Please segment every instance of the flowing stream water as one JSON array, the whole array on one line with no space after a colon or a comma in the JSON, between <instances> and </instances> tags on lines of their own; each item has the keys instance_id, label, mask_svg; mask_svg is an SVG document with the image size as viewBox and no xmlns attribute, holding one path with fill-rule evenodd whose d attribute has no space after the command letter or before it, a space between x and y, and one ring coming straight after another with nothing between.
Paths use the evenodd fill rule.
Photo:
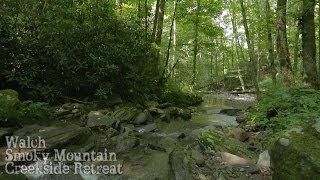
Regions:
<instances>
[{"instance_id":1,"label":"flowing stream water","mask_svg":"<svg viewBox=\"0 0 320 180\"><path fill-rule=\"evenodd\" d=\"M202 128L210 126L218 127L222 129L229 127L234 127L239 126L235 118L237 117L220 114L221 109L244 109L252 105L256 98L244 95L240 96L232 96L224 94L206 94L203 96L204 102L196 109L198 109L190 121L177 120L169 123L161 122L158 123L158 131L152 134L155 136L160 137L168 137L176 139L183 133L189 135ZM123 161L126 161L126 171L130 171L128 176L134 176L138 179L141 177L148 177L151 175L144 175L153 171L167 171L168 167L166 162L161 165L161 161L164 159L169 162L169 155L162 152L158 152L146 153L141 150L134 150L127 153L127 156L132 159L124 158ZM48 179L52 180L55 179L64 180L62 179L70 180L83 179L87 180L106 179L122 179L122 176L115 176L107 178L105 177L107 176L79 174L76 175L72 174L55 176L45 176L28 174L28 179Z\"/></svg>"}]
</instances>

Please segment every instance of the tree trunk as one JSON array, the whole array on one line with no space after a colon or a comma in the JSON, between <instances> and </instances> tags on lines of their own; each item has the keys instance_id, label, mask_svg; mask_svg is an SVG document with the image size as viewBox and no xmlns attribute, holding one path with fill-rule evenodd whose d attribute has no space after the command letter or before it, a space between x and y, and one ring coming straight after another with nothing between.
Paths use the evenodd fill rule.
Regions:
<instances>
[{"instance_id":1,"label":"tree trunk","mask_svg":"<svg viewBox=\"0 0 320 180\"><path fill-rule=\"evenodd\" d=\"M215 52L211 52L210 57L210 84L213 84L214 75L213 74L213 53Z\"/></svg>"},{"instance_id":2,"label":"tree trunk","mask_svg":"<svg viewBox=\"0 0 320 180\"><path fill-rule=\"evenodd\" d=\"M298 20L295 34L294 46L293 67L293 72L296 77L299 73L298 72L298 64L299 48L299 43L301 28L299 24L299 22Z\"/></svg>"},{"instance_id":3,"label":"tree trunk","mask_svg":"<svg viewBox=\"0 0 320 180\"><path fill-rule=\"evenodd\" d=\"M163 68L162 78L164 78L166 73L165 73L167 69L169 73L170 66L169 68L170 48L171 50L172 37L174 26L174 24L176 16L177 1L175 1L174 4L174 10L172 18L172 20L170 28L169 40L167 50L165 65L164 70Z\"/></svg>"},{"instance_id":4,"label":"tree trunk","mask_svg":"<svg viewBox=\"0 0 320 180\"><path fill-rule=\"evenodd\" d=\"M160 0L159 11L158 19L157 24L156 35L155 39L155 43L159 46L161 45L162 34L163 30L163 23L165 11L165 6L166 0Z\"/></svg>"},{"instance_id":5,"label":"tree trunk","mask_svg":"<svg viewBox=\"0 0 320 180\"><path fill-rule=\"evenodd\" d=\"M218 67L219 69L218 62L218 53L217 46L215 46L215 71L216 83L216 87L218 90L219 84L219 80Z\"/></svg>"},{"instance_id":6,"label":"tree trunk","mask_svg":"<svg viewBox=\"0 0 320 180\"><path fill-rule=\"evenodd\" d=\"M276 73L274 53L274 47L272 35L271 24L272 26L271 19L271 13L269 0L265 0L266 21L267 33L267 39L268 53L268 59L270 63L270 66L271 74L273 82L276 82Z\"/></svg>"},{"instance_id":7,"label":"tree trunk","mask_svg":"<svg viewBox=\"0 0 320 180\"><path fill-rule=\"evenodd\" d=\"M316 62L316 54L315 33L315 25L314 16L315 0L303 0L302 17L302 51L303 61L306 77L305 79L307 83L308 83L312 86L318 88L318 82Z\"/></svg>"},{"instance_id":8,"label":"tree trunk","mask_svg":"<svg viewBox=\"0 0 320 180\"><path fill-rule=\"evenodd\" d=\"M233 29L233 34L234 38L233 39L236 52L236 57L237 67L238 77L241 84L242 91L245 91L245 84L241 73L240 64L240 60L238 59L242 59L242 61L245 61L244 55L242 49L240 50L238 49L242 47L240 44L239 40L237 24L236 10L231 0L229 3L230 6L231 4L231 10L232 8L231 15L231 21Z\"/></svg>"},{"instance_id":9,"label":"tree trunk","mask_svg":"<svg viewBox=\"0 0 320 180\"><path fill-rule=\"evenodd\" d=\"M225 43L223 39L223 37L221 37L221 40L220 44L222 47L222 48L220 47L220 50L222 58L222 75L223 89L225 89L225 60L226 62L225 53Z\"/></svg>"},{"instance_id":10,"label":"tree trunk","mask_svg":"<svg viewBox=\"0 0 320 180\"><path fill-rule=\"evenodd\" d=\"M173 27L173 55L171 67L172 69L172 76L174 79L175 81L175 72L174 65L177 60L176 59L176 44L177 34L176 29L177 25L176 22L176 18L174 18ZM177 8L177 1L179 0L174 0L176 1L175 4L174 10L175 9Z\"/></svg>"},{"instance_id":11,"label":"tree trunk","mask_svg":"<svg viewBox=\"0 0 320 180\"><path fill-rule=\"evenodd\" d=\"M287 17L286 19L287 10L286 12L287 4L287 0L278 0L277 3L277 56L279 60L281 73L284 79L284 83L289 87L292 83L293 79L292 74L292 70L291 66L290 59L288 44L287 38L286 21Z\"/></svg>"},{"instance_id":12,"label":"tree trunk","mask_svg":"<svg viewBox=\"0 0 320 180\"><path fill-rule=\"evenodd\" d=\"M320 0L318 2L319 9L318 7L318 73L319 73L318 77L320 78ZM319 82L319 79L318 80Z\"/></svg>"},{"instance_id":13,"label":"tree trunk","mask_svg":"<svg viewBox=\"0 0 320 180\"><path fill-rule=\"evenodd\" d=\"M192 80L191 85L194 86L195 86L196 76L196 72L197 74L196 69L197 62L198 48L198 35L199 21L200 5L200 0L197 0L197 3L196 18L194 26L195 26L194 34L195 32L194 37L194 41L193 58L193 69Z\"/></svg>"},{"instance_id":14,"label":"tree trunk","mask_svg":"<svg viewBox=\"0 0 320 180\"><path fill-rule=\"evenodd\" d=\"M145 11L145 37L147 40L148 32L148 2L149 1L145 0L144 4L145 8L144 7Z\"/></svg>"},{"instance_id":15,"label":"tree trunk","mask_svg":"<svg viewBox=\"0 0 320 180\"><path fill-rule=\"evenodd\" d=\"M155 39L154 41L157 46L155 57L155 58L159 64L160 61L160 49L162 38L163 27L163 23L165 11L165 6L166 0L160 0L159 9L159 13L157 23L156 34Z\"/></svg>"},{"instance_id":16,"label":"tree trunk","mask_svg":"<svg viewBox=\"0 0 320 180\"><path fill-rule=\"evenodd\" d=\"M245 31L247 45L249 50L249 57L251 64L252 68L252 74L254 86L256 90L257 94L259 94L259 89L257 75L257 67L255 58L254 47L253 43L251 41L249 29L247 19L246 11L244 5L243 0L240 0L241 10L242 17L243 19L243 23Z\"/></svg>"},{"instance_id":17,"label":"tree trunk","mask_svg":"<svg viewBox=\"0 0 320 180\"><path fill-rule=\"evenodd\" d=\"M156 33L157 32L158 20L159 12L160 0L157 0L156 2L156 6L154 14L153 28L152 33L152 40L155 41Z\"/></svg>"}]
</instances>

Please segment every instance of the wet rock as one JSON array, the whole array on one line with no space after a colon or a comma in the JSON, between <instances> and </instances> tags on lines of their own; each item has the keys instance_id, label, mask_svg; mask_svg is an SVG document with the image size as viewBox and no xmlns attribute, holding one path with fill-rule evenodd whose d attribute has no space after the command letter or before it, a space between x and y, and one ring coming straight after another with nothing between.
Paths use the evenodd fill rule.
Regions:
<instances>
[{"instance_id":1,"label":"wet rock","mask_svg":"<svg viewBox=\"0 0 320 180\"><path fill-rule=\"evenodd\" d=\"M270 156L268 150L267 150L263 152L259 155L259 158L257 164L259 167L264 167L269 168L271 163L270 162Z\"/></svg>"},{"instance_id":2,"label":"wet rock","mask_svg":"<svg viewBox=\"0 0 320 180\"><path fill-rule=\"evenodd\" d=\"M248 169L247 170L248 173L253 174L260 174L261 172L260 168L258 166L254 165L250 165Z\"/></svg>"},{"instance_id":3,"label":"wet rock","mask_svg":"<svg viewBox=\"0 0 320 180\"><path fill-rule=\"evenodd\" d=\"M223 127L237 127L239 125L234 116L230 116L222 114L211 114L207 117L210 119L210 125L220 127L218 126Z\"/></svg>"},{"instance_id":4,"label":"wet rock","mask_svg":"<svg viewBox=\"0 0 320 180\"><path fill-rule=\"evenodd\" d=\"M138 145L138 139L134 137L130 137L123 139L119 141L118 142L116 146L117 153L118 152L127 152L133 148Z\"/></svg>"},{"instance_id":5,"label":"wet rock","mask_svg":"<svg viewBox=\"0 0 320 180\"><path fill-rule=\"evenodd\" d=\"M112 127L113 124L117 123L117 127L118 127L120 123L126 123L132 121L138 112L138 111L136 108L132 107L122 107L112 111L104 111L106 112L100 111L92 111L88 114L87 127L97 127L102 126L108 128Z\"/></svg>"},{"instance_id":6,"label":"wet rock","mask_svg":"<svg viewBox=\"0 0 320 180\"><path fill-rule=\"evenodd\" d=\"M79 109L82 105L78 103L68 103L64 104L59 108L55 111L55 114L58 118L63 119L61 118L65 118L69 119L67 118L77 117L81 115Z\"/></svg>"},{"instance_id":7,"label":"wet rock","mask_svg":"<svg viewBox=\"0 0 320 180\"><path fill-rule=\"evenodd\" d=\"M132 133L134 131L135 127L133 124L131 124L123 123L122 125L121 123L121 128L120 132L123 133Z\"/></svg>"},{"instance_id":8,"label":"wet rock","mask_svg":"<svg viewBox=\"0 0 320 180\"><path fill-rule=\"evenodd\" d=\"M120 133L130 132L134 132L135 128L135 125L130 123L124 123L120 124Z\"/></svg>"},{"instance_id":9,"label":"wet rock","mask_svg":"<svg viewBox=\"0 0 320 180\"><path fill-rule=\"evenodd\" d=\"M205 158L203 154L198 151L194 150L193 151L192 149L191 156L195 161L197 165L203 165L205 160Z\"/></svg>"},{"instance_id":10,"label":"wet rock","mask_svg":"<svg viewBox=\"0 0 320 180\"><path fill-rule=\"evenodd\" d=\"M81 111L78 109L74 109L70 112L73 114L79 113Z\"/></svg>"},{"instance_id":11,"label":"wet rock","mask_svg":"<svg viewBox=\"0 0 320 180\"><path fill-rule=\"evenodd\" d=\"M171 166L171 170L173 173L173 179L180 180L191 180L193 179L192 176L190 164L189 160L181 148L177 148L171 152L169 156L169 162Z\"/></svg>"},{"instance_id":12,"label":"wet rock","mask_svg":"<svg viewBox=\"0 0 320 180\"><path fill-rule=\"evenodd\" d=\"M66 103L68 104L63 104L61 107L66 110L68 110L79 109L80 108L80 104L76 103Z\"/></svg>"},{"instance_id":13,"label":"wet rock","mask_svg":"<svg viewBox=\"0 0 320 180\"><path fill-rule=\"evenodd\" d=\"M236 121L239 123L245 122L248 118L248 115L246 114L243 114L236 116Z\"/></svg>"},{"instance_id":14,"label":"wet rock","mask_svg":"<svg viewBox=\"0 0 320 180\"><path fill-rule=\"evenodd\" d=\"M151 119L151 115L147 112L142 112L138 114L135 118L133 122L133 124L140 125L140 124L144 124L149 120Z\"/></svg>"},{"instance_id":15,"label":"wet rock","mask_svg":"<svg viewBox=\"0 0 320 180\"><path fill-rule=\"evenodd\" d=\"M117 137L116 151L119 152L127 152L131 150L138 145L139 145L139 140L134 135L129 132L126 132Z\"/></svg>"},{"instance_id":16,"label":"wet rock","mask_svg":"<svg viewBox=\"0 0 320 180\"><path fill-rule=\"evenodd\" d=\"M62 116L66 115L70 113L70 110L67 110L61 107L62 108L57 109L55 113L57 116Z\"/></svg>"},{"instance_id":17,"label":"wet rock","mask_svg":"<svg viewBox=\"0 0 320 180\"><path fill-rule=\"evenodd\" d=\"M225 152L221 152L220 154L219 152L221 159L221 161L229 165L237 165L246 166L252 164L252 162L250 162L250 161L246 159L230 153Z\"/></svg>"},{"instance_id":18,"label":"wet rock","mask_svg":"<svg viewBox=\"0 0 320 180\"><path fill-rule=\"evenodd\" d=\"M157 106L156 107L161 109L165 109L170 107L171 106L173 105L170 103L162 103L164 104L160 104Z\"/></svg>"},{"instance_id":19,"label":"wet rock","mask_svg":"<svg viewBox=\"0 0 320 180\"><path fill-rule=\"evenodd\" d=\"M96 127L103 126L107 128L109 128L118 120L110 116L102 114L101 112L97 111L91 111L88 115L87 127Z\"/></svg>"},{"instance_id":20,"label":"wet rock","mask_svg":"<svg viewBox=\"0 0 320 180\"><path fill-rule=\"evenodd\" d=\"M223 109L218 113L223 114L230 116L236 116L238 112L242 111L242 109Z\"/></svg>"},{"instance_id":21,"label":"wet rock","mask_svg":"<svg viewBox=\"0 0 320 180\"><path fill-rule=\"evenodd\" d=\"M154 116L163 115L165 113L164 110L158 108L152 107L148 109L149 113Z\"/></svg>"},{"instance_id":22,"label":"wet rock","mask_svg":"<svg viewBox=\"0 0 320 180\"><path fill-rule=\"evenodd\" d=\"M159 140L159 144L167 153L171 153L174 150L178 143L175 139L168 137L163 137L165 138L161 138L160 142Z\"/></svg>"},{"instance_id":23,"label":"wet rock","mask_svg":"<svg viewBox=\"0 0 320 180\"><path fill-rule=\"evenodd\" d=\"M131 120L133 120L139 112L139 110L137 108L128 106L124 106L124 107L119 108L112 112L109 112L107 115L114 118L115 119L119 120L122 123L127 122L131 122Z\"/></svg>"},{"instance_id":24,"label":"wet rock","mask_svg":"<svg viewBox=\"0 0 320 180\"><path fill-rule=\"evenodd\" d=\"M135 128L135 129L137 132L143 134L141 133L151 132L157 129L157 127L156 123L151 123L153 124L150 124L143 126Z\"/></svg>"},{"instance_id":25,"label":"wet rock","mask_svg":"<svg viewBox=\"0 0 320 180\"><path fill-rule=\"evenodd\" d=\"M293 132L292 130L287 133L277 141L273 145L270 152L271 160L274 168L273 175L273 179L317 179L320 175L320 158L319 154L320 150L320 144L319 133L314 128L317 120L311 121L305 123L302 131L297 131L297 127Z\"/></svg>"},{"instance_id":26,"label":"wet rock","mask_svg":"<svg viewBox=\"0 0 320 180\"><path fill-rule=\"evenodd\" d=\"M110 138L115 136L118 135L118 131L117 130L113 128L108 128L110 129L107 129L105 133L106 135L106 137Z\"/></svg>"},{"instance_id":27,"label":"wet rock","mask_svg":"<svg viewBox=\"0 0 320 180\"><path fill-rule=\"evenodd\" d=\"M28 126L25 126L25 127L14 132L13 136L18 136L22 138L29 136L30 136L31 139L35 139L39 136L45 140L46 149L49 150L62 148L67 149L70 147L75 148L79 147L81 150L84 147L91 149L90 148L89 146L93 147L95 144L95 142L91 137L93 138L92 134L89 128L82 127L75 125L69 125L64 127L60 127L54 126L44 127L36 125L32 125Z\"/></svg>"},{"instance_id":28,"label":"wet rock","mask_svg":"<svg viewBox=\"0 0 320 180\"><path fill-rule=\"evenodd\" d=\"M249 139L249 135L248 134L244 129L240 128L235 128L231 130L231 133L232 137L242 142L243 142Z\"/></svg>"}]
</instances>

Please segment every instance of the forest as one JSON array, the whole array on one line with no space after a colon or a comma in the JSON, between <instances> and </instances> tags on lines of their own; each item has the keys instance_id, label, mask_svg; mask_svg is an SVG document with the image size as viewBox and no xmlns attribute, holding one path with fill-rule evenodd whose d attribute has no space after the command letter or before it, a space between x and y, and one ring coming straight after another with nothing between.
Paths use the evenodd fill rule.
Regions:
<instances>
[{"instance_id":1,"label":"forest","mask_svg":"<svg viewBox=\"0 0 320 180\"><path fill-rule=\"evenodd\" d=\"M195 180L272 179L320 179L320 1L311 0L100 0L0 0L0 179L29 179L33 180L52 179L146 179Z\"/></svg>"}]
</instances>

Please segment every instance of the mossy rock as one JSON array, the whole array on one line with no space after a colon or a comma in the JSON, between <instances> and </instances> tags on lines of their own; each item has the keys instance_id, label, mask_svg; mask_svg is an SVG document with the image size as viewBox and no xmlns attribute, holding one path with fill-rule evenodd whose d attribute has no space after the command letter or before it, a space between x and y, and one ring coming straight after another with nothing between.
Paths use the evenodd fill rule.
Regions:
<instances>
[{"instance_id":1,"label":"mossy rock","mask_svg":"<svg viewBox=\"0 0 320 180\"><path fill-rule=\"evenodd\" d=\"M0 90L0 118L17 119L21 116L21 112L19 110L21 103L18 97L19 95L16 91L9 89L5 89L7 90Z\"/></svg>"},{"instance_id":2,"label":"mossy rock","mask_svg":"<svg viewBox=\"0 0 320 180\"><path fill-rule=\"evenodd\" d=\"M254 152L250 151L245 144L235 139L229 137L223 133L218 131L209 130L201 133L200 134L198 139L200 144L203 146L207 149L209 149L220 152L227 152L243 157L251 158L255 158L255 156Z\"/></svg>"},{"instance_id":3,"label":"mossy rock","mask_svg":"<svg viewBox=\"0 0 320 180\"><path fill-rule=\"evenodd\" d=\"M166 103L164 102L168 102L174 105L174 106L183 107L195 106L200 105L203 101L202 97L196 94L189 93L185 93L180 91L171 91L173 92L168 92L164 93L163 97L161 98L161 102Z\"/></svg>"},{"instance_id":4,"label":"mossy rock","mask_svg":"<svg viewBox=\"0 0 320 180\"><path fill-rule=\"evenodd\" d=\"M314 121L312 121L313 123L307 123L309 127L305 127L301 132L297 132L285 133L285 135L277 141L274 144L271 149L271 158L274 168L273 179L289 179L293 180L297 179L316 179L320 178L320 140L319 136L320 132L316 132L313 125Z\"/></svg>"}]
</instances>

